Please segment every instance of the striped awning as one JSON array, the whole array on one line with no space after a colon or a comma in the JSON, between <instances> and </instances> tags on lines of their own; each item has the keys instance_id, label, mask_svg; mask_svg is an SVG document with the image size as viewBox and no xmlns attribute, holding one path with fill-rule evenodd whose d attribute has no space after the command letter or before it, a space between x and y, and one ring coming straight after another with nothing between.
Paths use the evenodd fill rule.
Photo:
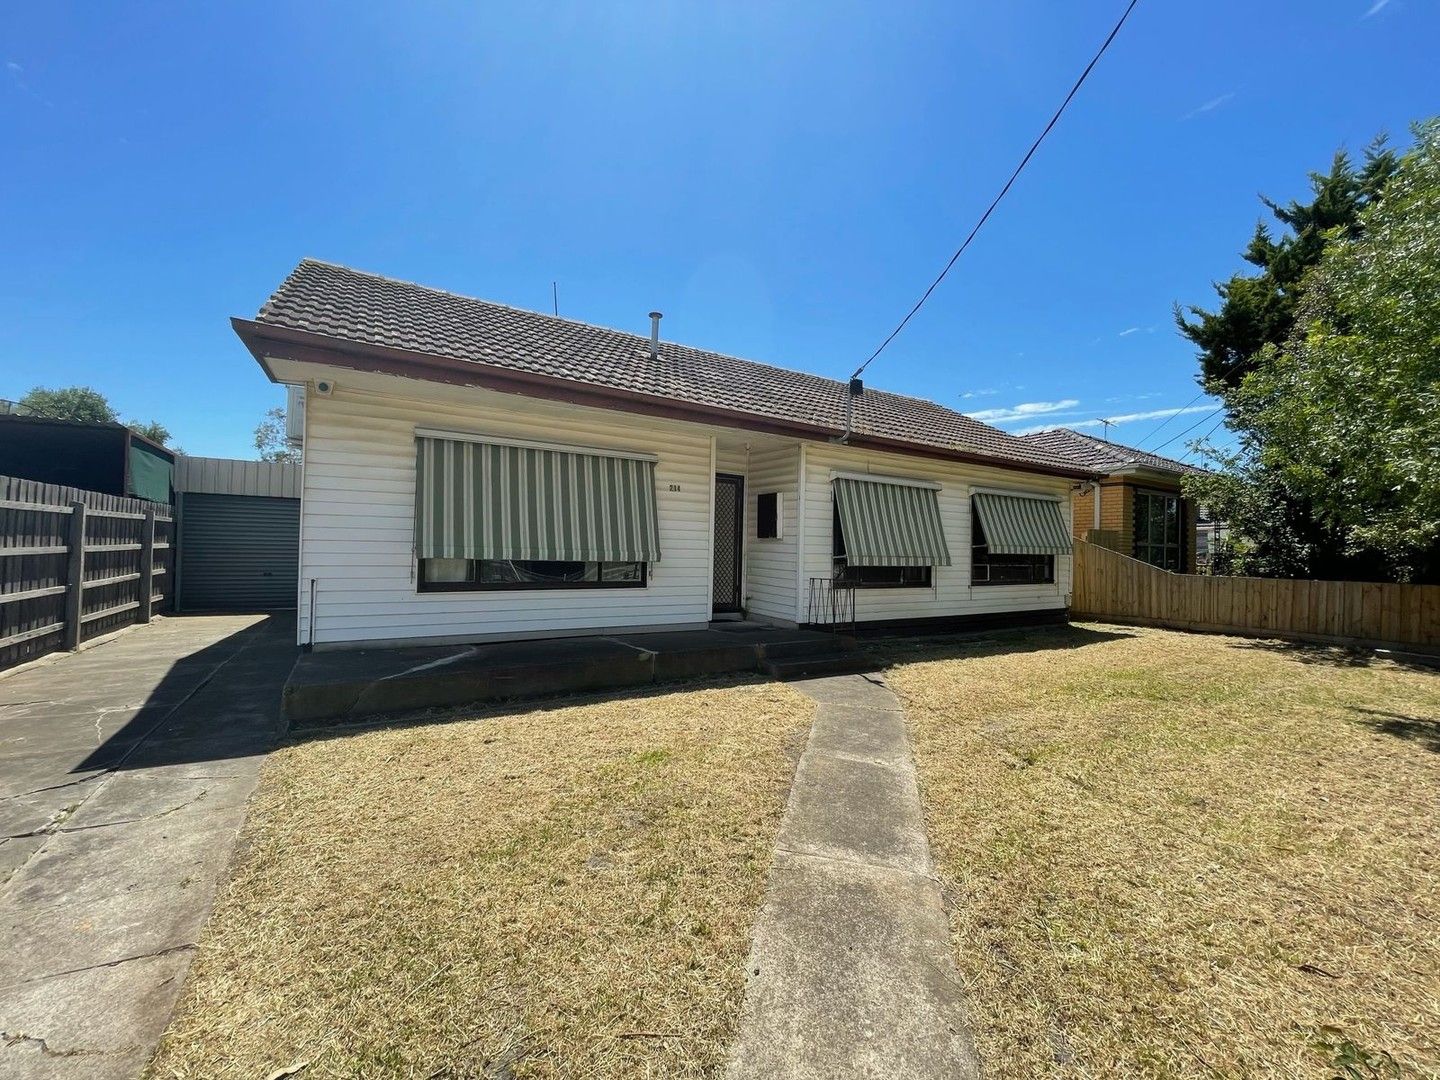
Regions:
<instances>
[{"instance_id":1,"label":"striped awning","mask_svg":"<svg viewBox=\"0 0 1440 1080\"><path fill-rule=\"evenodd\" d=\"M1066 526L1059 502L1054 500L975 492L973 498L989 553L999 555L1069 555L1072 549L1072 538Z\"/></svg>"},{"instance_id":2,"label":"striped awning","mask_svg":"<svg viewBox=\"0 0 1440 1080\"><path fill-rule=\"evenodd\" d=\"M837 477L832 482L843 535L846 561L849 566L949 566L951 562L943 531L936 490L930 487Z\"/></svg>"},{"instance_id":3,"label":"striped awning","mask_svg":"<svg viewBox=\"0 0 1440 1080\"><path fill-rule=\"evenodd\" d=\"M660 560L653 461L634 457L614 456L513 445L417 436L416 557L577 561L654 562Z\"/></svg>"}]
</instances>

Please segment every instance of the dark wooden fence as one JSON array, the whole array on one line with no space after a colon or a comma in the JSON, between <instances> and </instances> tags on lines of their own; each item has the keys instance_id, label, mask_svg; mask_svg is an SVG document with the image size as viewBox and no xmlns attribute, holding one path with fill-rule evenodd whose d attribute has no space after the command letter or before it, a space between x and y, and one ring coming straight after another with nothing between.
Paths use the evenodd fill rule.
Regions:
<instances>
[{"instance_id":1,"label":"dark wooden fence","mask_svg":"<svg viewBox=\"0 0 1440 1080\"><path fill-rule=\"evenodd\" d=\"M1071 609L1072 616L1195 630L1369 646L1386 646L1440 652L1440 586L1190 575L1171 573L1083 540L1075 540Z\"/></svg>"},{"instance_id":2,"label":"dark wooden fence","mask_svg":"<svg viewBox=\"0 0 1440 1080\"><path fill-rule=\"evenodd\" d=\"M58 649L75 649L82 643L131 624L148 622L153 612L169 609L173 598L173 520L169 505L0 476L0 671Z\"/></svg>"}]
</instances>

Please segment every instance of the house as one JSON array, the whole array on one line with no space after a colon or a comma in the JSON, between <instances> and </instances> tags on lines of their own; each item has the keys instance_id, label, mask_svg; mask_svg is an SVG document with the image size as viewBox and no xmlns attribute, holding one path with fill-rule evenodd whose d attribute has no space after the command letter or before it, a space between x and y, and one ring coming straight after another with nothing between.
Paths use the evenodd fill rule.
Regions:
<instances>
[{"instance_id":1,"label":"house","mask_svg":"<svg viewBox=\"0 0 1440 1080\"><path fill-rule=\"evenodd\" d=\"M112 495L136 497L167 505L171 500L175 453L117 422L63 420L9 411L0 413L0 475L75 488Z\"/></svg>"},{"instance_id":2,"label":"house","mask_svg":"<svg viewBox=\"0 0 1440 1080\"><path fill-rule=\"evenodd\" d=\"M273 382L305 387L298 616L300 642L320 647L478 641L704 627L714 619L743 616L783 626L832 623L840 593L860 627L925 625L936 628L1064 619L1070 590L1071 495L1097 473L1036 443L1015 438L934 403L660 341L658 312L647 337L490 303L308 259L300 263L252 319L233 319L235 330Z\"/></svg>"},{"instance_id":3,"label":"house","mask_svg":"<svg viewBox=\"0 0 1440 1080\"><path fill-rule=\"evenodd\" d=\"M1192 573L1196 571L1198 515L1193 501L1181 496L1181 481L1184 476L1205 474L1205 470L1179 461L1069 429L1063 428L1021 436L1029 444L1072 459L1105 475L1101 480L1073 496L1073 535L1168 570Z\"/></svg>"}]
</instances>

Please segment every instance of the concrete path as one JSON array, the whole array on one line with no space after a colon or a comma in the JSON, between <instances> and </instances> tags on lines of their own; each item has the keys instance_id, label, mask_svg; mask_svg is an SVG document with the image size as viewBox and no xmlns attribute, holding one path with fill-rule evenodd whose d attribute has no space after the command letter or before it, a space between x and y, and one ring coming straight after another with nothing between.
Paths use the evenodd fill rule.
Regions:
<instances>
[{"instance_id":1,"label":"concrete path","mask_svg":"<svg viewBox=\"0 0 1440 1080\"><path fill-rule=\"evenodd\" d=\"M139 1075L170 1018L218 881L225 869L264 755L280 735L280 689L296 655L291 619L259 616L190 616L161 619L82 653L60 656L0 679L0 935L0 1075L9 1078L129 1078Z\"/></svg>"},{"instance_id":2,"label":"concrete path","mask_svg":"<svg viewBox=\"0 0 1440 1080\"><path fill-rule=\"evenodd\" d=\"M979 1070L966 1018L964 998L951 952L949 926L931 861L909 742L897 698L873 676L853 675L791 683L818 702L817 716L798 768L780 832L765 901L754 932L740 1032L728 1068L732 1080L771 1078L903 1077L912 1080L979 1077Z\"/></svg>"}]
</instances>

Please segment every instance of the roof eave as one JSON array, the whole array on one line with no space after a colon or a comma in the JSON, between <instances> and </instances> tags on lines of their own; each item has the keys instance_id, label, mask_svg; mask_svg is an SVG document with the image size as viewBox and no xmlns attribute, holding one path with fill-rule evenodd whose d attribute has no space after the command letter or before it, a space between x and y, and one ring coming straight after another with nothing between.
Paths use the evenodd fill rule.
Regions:
<instances>
[{"instance_id":1,"label":"roof eave","mask_svg":"<svg viewBox=\"0 0 1440 1080\"><path fill-rule=\"evenodd\" d=\"M272 382L280 382L266 359L274 357L456 385L472 386L581 405L829 442L843 433L841 428L798 422L512 369L341 338L237 317L231 319L232 327ZM855 432L847 441L847 445L1087 481L1101 475L1095 471L1025 462Z\"/></svg>"},{"instance_id":2,"label":"roof eave","mask_svg":"<svg viewBox=\"0 0 1440 1080\"><path fill-rule=\"evenodd\" d=\"M1183 470L1164 469L1142 463L1132 463L1110 471L1109 475L1126 477L1145 478L1158 478L1178 481L1187 475L1193 475Z\"/></svg>"}]
</instances>

